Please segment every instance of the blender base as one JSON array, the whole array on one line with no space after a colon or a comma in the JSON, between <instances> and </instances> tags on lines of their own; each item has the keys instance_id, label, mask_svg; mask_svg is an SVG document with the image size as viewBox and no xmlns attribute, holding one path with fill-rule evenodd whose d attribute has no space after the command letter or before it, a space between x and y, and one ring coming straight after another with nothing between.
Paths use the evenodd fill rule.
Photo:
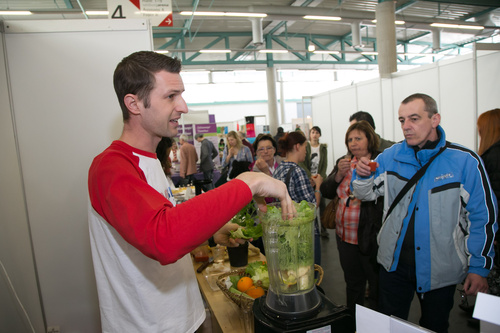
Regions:
<instances>
[{"instance_id":1,"label":"blender base","mask_svg":"<svg viewBox=\"0 0 500 333\"><path fill-rule=\"evenodd\" d=\"M354 319L346 307L336 305L321 293L319 293L322 299L321 306L317 313L311 317L302 319L290 319L278 314L273 315L270 310L265 308L265 297L256 299L253 306L254 320L254 332L262 333L285 332L292 332L297 333L310 331L314 329L326 329L330 328L330 330L323 330L320 332L355 333L355 327Z\"/></svg>"}]
</instances>

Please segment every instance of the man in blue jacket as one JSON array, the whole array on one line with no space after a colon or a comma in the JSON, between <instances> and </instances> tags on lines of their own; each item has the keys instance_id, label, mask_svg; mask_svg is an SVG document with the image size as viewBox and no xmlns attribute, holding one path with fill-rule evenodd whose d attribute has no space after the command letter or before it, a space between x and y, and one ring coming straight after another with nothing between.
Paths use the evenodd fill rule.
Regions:
<instances>
[{"instance_id":1,"label":"man in blue jacket","mask_svg":"<svg viewBox=\"0 0 500 333\"><path fill-rule=\"evenodd\" d=\"M398 113L405 140L390 147L377 157L377 170L371 173L368 159L362 159L358 162L352 183L354 195L362 200L373 200L384 195L384 222L378 235L379 248L377 259L381 266L380 273L379 312L407 319L412 300L416 291L420 302L421 310L420 325L437 332L447 332L449 314L452 308L456 285L463 282L465 294L472 295L489 290L486 277L492 267L494 254L493 243L497 225L497 203L482 161L476 153L460 145L446 142L445 133L439 124L440 118L435 100L426 94L415 94L406 98L401 104ZM432 161L425 173L406 193L387 217L387 211L400 191L416 172L445 146L444 150Z\"/></svg>"}]
</instances>

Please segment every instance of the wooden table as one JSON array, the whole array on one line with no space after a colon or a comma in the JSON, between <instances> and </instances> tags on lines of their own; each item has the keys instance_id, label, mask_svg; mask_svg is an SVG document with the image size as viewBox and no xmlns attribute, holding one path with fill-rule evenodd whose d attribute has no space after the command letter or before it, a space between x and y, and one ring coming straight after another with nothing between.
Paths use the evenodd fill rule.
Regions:
<instances>
[{"instance_id":1,"label":"wooden table","mask_svg":"<svg viewBox=\"0 0 500 333\"><path fill-rule=\"evenodd\" d=\"M245 316L244 312L234 303L220 290L214 291L211 288L205 277L206 272L196 273L196 269L200 266L201 263L193 261L193 265L197 279L202 295L209 307L212 317L212 326L213 332L221 332L236 333L245 332L244 322ZM265 260L265 256L260 253L259 255L249 257L249 262L260 260ZM248 314L252 317L246 319L251 320L251 324L253 328L253 314ZM229 267L229 262L224 263ZM239 268L230 268L234 270Z\"/></svg>"}]
</instances>

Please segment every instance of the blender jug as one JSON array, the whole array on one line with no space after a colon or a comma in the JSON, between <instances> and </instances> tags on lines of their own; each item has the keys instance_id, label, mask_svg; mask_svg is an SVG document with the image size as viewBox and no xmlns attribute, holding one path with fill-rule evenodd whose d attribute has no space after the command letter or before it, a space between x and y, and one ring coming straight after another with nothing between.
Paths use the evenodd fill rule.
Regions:
<instances>
[{"instance_id":1,"label":"blender jug","mask_svg":"<svg viewBox=\"0 0 500 333\"><path fill-rule=\"evenodd\" d=\"M320 307L321 299L315 287L314 272L314 237L315 205L304 201L300 204L295 204L298 212L297 216L290 220L282 220L281 215L280 203L275 203L268 205L268 211L260 217L263 228L263 238L269 274L270 286L266 298L265 305L270 311L280 315L297 318L309 315Z\"/></svg>"}]
</instances>

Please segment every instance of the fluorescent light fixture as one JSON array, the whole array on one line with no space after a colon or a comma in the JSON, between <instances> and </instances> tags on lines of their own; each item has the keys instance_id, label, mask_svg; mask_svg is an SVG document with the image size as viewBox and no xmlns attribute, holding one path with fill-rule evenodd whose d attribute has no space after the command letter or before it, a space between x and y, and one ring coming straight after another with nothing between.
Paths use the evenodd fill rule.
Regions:
<instances>
[{"instance_id":1,"label":"fluorescent light fixture","mask_svg":"<svg viewBox=\"0 0 500 333\"><path fill-rule=\"evenodd\" d=\"M319 54L337 54L341 53L339 51L329 50L317 50L312 53Z\"/></svg>"},{"instance_id":2,"label":"fluorescent light fixture","mask_svg":"<svg viewBox=\"0 0 500 333\"><path fill-rule=\"evenodd\" d=\"M11 15L32 15L32 12L30 11L0 11L0 15L4 16Z\"/></svg>"},{"instance_id":3,"label":"fluorescent light fixture","mask_svg":"<svg viewBox=\"0 0 500 333\"><path fill-rule=\"evenodd\" d=\"M219 49L220 50L214 49L203 49L198 52L203 53L230 53L231 51L232 50L227 50L221 49L223 50Z\"/></svg>"},{"instance_id":4,"label":"fluorescent light fixture","mask_svg":"<svg viewBox=\"0 0 500 333\"><path fill-rule=\"evenodd\" d=\"M466 29L478 30L482 30L485 28L482 26L477 26L465 25L451 24L437 23L433 23L429 26L436 27L447 28Z\"/></svg>"},{"instance_id":5,"label":"fluorescent light fixture","mask_svg":"<svg viewBox=\"0 0 500 333\"><path fill-rule=\"evenodd\" d=\"M311 43L308 45L308 51L310 52L314 52L316 49L315 45Z\"/></svg>"},{"instance_id":6,"label":"fluorescent light fixture","mask_svg":"<svg viewBox=\"0 0 500 333\"><path fill-rule=\"evenodd\" d=\"M226 11L225 16L234 17L255 17L262 18L267 17L267 14L263 13L243 13L231 12L227 12Z\"/></svg>"},{"instance_id":7,"label":"fluorescent light fixture","mask_svg":"<svg viewBox=\"0 0 500 333\"><path fill-rule=\"evenodd\" d=\"M164 15L170 12L164 11L155 11L143 10L139 10L141 11L134 12L134 14L139 15L143 14L150 15Z\"/></svg>"},{"instance_id":8,"label":"fluorescent light fixture","mask_svg":"<svg viewBox=\"0 0 500 333\"><path fill-rule=\"evenodd\" d=\"M343 18L339 17L329 16L321 16L307 15L302 17L304 18L302 19L317 20L324 20L335 21L339 21Z\"/></svg>"},{"instance_id":9,"label":"fluorescent light fixture","mask_svg":"<svg viewBox=\"0 0 500 333\"><path fill-rule=\"evenodd\" d=\"M167 50L155 50L156 53L165 54L169 53L169 51Z\"/></svg>"},{"instance_id":10,"label":"fluorescent light fixture","mask_svg":"<svg viewBox=\"0 0 500 333\"><path fill-rule=\"evenodd\" d=\"M375 56L378 55L378 52L372 51L364 51L360 53L363 55L371 55Z\"/></svg>"},{"instance_id":11,"label":"fluorescent light fixture","mask_svg":"<svg viewBox=\"0 0 500 333\"><path fill-rule=\"evenodd\" d=\"M405 23L405 21L401 20L396 20L394 23L397 25L404 25ZM377 23L377 20L375 19L370 22L374 23Z\"/></svg>"},{"instance_id":12,"label":"fluorescent light fixture","mask_svg":"<svg viewBox=\"0 0 500 333\"><path fill-rule=\"evenodd\" d=\"M288 50L274 50L262 49L258 51L261 53L288 53Z\"/></svg>"},{"instance_id":13,"label":"fluorescent light fixture","mask_svg":"<svg viewBox=\"0 0 500 333\"><path fill-rule=\"evenodd\" d=\"M223 12L194 12L186 11L182 11L181 10L180 15L189 16L193 15L196 16L224 16L225 13Z\"/></svg>"},{"instance_id":14,"label":"fluorescent light fixture","mask_svg":"<svg viewBox=\"0 0 500 333\"><path fill-rule=\"evenodd\" d=\"M189 16L193 15L196 16L206 16L227 17L259 17L264 18L262 17L267 17L267 14L263 13L250 13L228 12L200 12L182 11L181 10L180 15Z\"/></svg>"},{"instance_id":15,"label":"fluorescent light fixture","mask_svg":"<svg viewBox=\"0 0 500 333\"><path fill-rule=\"evenodd\" d=\"M109 15L109 11L92 11L88 10L90 11L85 11L86 14L90 16L107 16Z\"/></svg>"}]
</instances>

